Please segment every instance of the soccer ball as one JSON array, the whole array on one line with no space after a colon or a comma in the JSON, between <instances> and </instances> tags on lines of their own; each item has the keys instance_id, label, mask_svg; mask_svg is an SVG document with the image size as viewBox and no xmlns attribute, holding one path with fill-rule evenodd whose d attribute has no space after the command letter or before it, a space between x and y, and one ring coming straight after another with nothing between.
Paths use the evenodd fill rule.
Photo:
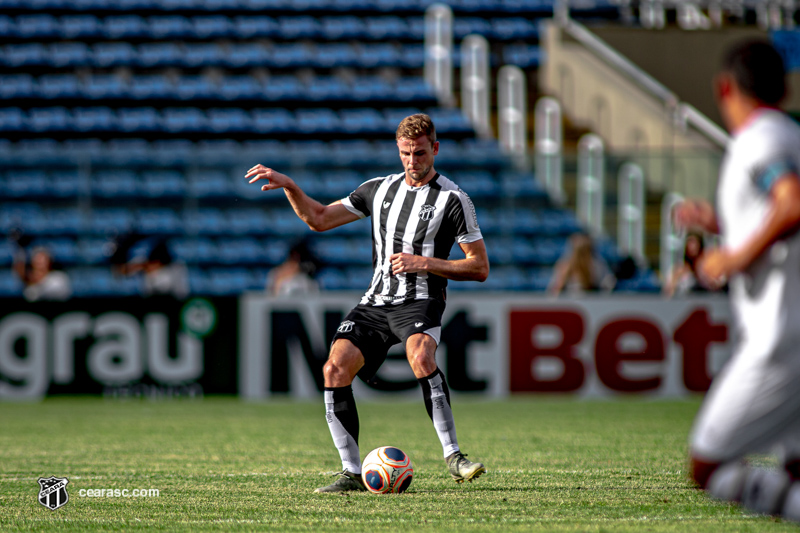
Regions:
<instances>
[{"instance_id":1,"label":"soccer ball","mask_svg":"<svg viewBox=\"0 0 800 533\"><path fill-rule=\"evenodd\" d=\"M365 458L362 465L362 477L364 484L369 491L377 494L392 493L402 493L410 486L413 476L413 466L409 457L401 449L390 446L384 446L371 451Z\"/></svg>"}]
</instances>

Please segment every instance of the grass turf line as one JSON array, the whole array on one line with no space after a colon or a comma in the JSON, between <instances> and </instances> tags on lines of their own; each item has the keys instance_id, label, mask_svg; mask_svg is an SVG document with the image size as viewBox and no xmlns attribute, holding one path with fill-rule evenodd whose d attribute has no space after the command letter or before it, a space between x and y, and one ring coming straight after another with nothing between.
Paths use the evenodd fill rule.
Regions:
<instances>
[{"instance_id":1,"label":"grass turf line","mask_svg":"<svg viewBox=\"0 0 800 533\"><path fill-rule=\"evenodd\" d=\"M323 404L280 401L248 404L232 398L207 398L201 401L109 401L93 398L54 398L35 404L2 404L0 412L0 531L212 530L347 531L404 530L469 531L798 531L796 526L774 518L749 515L735 506L712 501L691 486L685 474L686 438L699 401L695 400L659 401L517 398L499 402L453 401L460 445L470 459L485 462L489 472L474 483L455 484L447 473L438 441L422 402L359 402L362 456L380 445L395 445L410 454L416 474L408 492L401 495L317 495L312 489L330 483L340 463L324 420ZM38 477L69 477L70 502L53 512L37 503ZM80 489L159 489L158 498L90 498L77 495Z\"/></svg>"}]
</instances>

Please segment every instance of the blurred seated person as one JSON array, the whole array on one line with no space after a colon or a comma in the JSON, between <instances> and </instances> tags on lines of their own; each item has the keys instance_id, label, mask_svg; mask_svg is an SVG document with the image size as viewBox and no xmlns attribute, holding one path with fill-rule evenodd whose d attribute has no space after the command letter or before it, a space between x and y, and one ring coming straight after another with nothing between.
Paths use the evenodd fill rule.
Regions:
<instances>
[{"instance_id":1,"label":"blurred seated person","mask_svg":"<svg viewBox=\"0 0 800 533\"><path fill-rule=\"evenodd\" d=\"M14 270L25 285L23 292L24 297L29 301L47 300L52 301L63 301L69 299L72 294L72 290L70 278L65 272L55 269L50 251L43 247L35 247L30 256L30 264L28 264L25 251L22 247L15 255Z\"/></svg>"},{"instance_id":2,"label":"blurred seated person","mask_svg":"<svg viewBox=\"0 0 800 533\"><path fill-rule=\"evenodd\" d=\"M144 297L161 296L171 296L177 299L185 299L189 294L189 286L188 271L184 263L178 261L174 261L166 243L163 239L154 240L146 259L135 258L125 262L121 262L112 258L112 262L115 266L116 271L126 275L132 275L140 272L144 273L142 291ZM126 253L135 243L135 239L129 239L114 253L118 256Z\"/></svg>"},{"instance_id":3,"label":"blurred seated person","mask_svg":"<svg viewBox=\"0 0 800 533\"><path fill-rule=\"evenodd\" d=\"M279 296L309 294L315 294L319 292L319 284L314 278L317 267L317 261L305 242L301 242L294 245L290 250L287 259L268 273L266 281L266 292L272 296Z\"/></svg>"},{"instance_id":4,"label":"blurred seated person","mask_svg":"<svg viewBox=\"0 0 800 533\"><path fill-rule=\"evenodd\" d=\"M663 294L669 298L675 295L683 295L693 292L698 292L707 291L708 289L702 282L697 274L696 267L703 253L704 247L704 243L703 236L698 233L688 233L685 239L683 262L675 267L668 277L663 289Z\"/></svg>"},{"instance_id":5,"label":"blurred seated person","mask_svg":"<svg viewBox=\"0 0 800 533\"><path fill-rule=\"evenodd\" d=\"M558 296L563 290L572 295L579 295L586 292L597 291L612 291L617 281L605 260L594 253L594 248L591 237L584 233L577 233L570 236L568 249L555 265L548 291L552 296Z\"/></svg>"}]
</instances>

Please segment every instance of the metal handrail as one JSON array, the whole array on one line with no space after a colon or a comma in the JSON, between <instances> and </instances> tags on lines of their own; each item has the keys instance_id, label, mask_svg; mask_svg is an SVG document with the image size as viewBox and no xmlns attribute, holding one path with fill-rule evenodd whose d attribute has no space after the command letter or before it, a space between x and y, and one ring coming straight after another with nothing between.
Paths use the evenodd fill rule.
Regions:
<instances>
[{"instance_id":1,"label":"metal handrail","mask_svg":"<svg viewBox=\"0 0 800 533\"><path fill-rule=\"evenodd\" d=\"M611 47L581 24L571 19L561 22L562 29L574 39L592 51L600 58L626 76L650 94L661 101L668 110L685 126L691 126L721 147L725 147L730 139L729 135L721 128L691 105L680 101L677 95Z\"/></svg>"}]
</instances>

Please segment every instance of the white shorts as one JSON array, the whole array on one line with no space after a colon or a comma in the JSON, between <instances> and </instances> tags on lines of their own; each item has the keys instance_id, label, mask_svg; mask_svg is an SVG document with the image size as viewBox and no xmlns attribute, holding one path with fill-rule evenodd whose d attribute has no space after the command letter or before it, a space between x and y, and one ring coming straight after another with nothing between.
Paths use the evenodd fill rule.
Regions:
<instances>
[{"instance_id":1,"label":"white shorts","mask_svg":"<svg viewBox=\"0 0 800 533\"><path fill-rule=\"evenodd\" d=\"M690 440L692 454L703 460L722 463L740 458L750 453L777 451L792 458L800 457L800 363L800 345L790 354L785 352L766 354L753 345L743 346L715 379L695 421Z\"/></svg>"}]
</instances>

